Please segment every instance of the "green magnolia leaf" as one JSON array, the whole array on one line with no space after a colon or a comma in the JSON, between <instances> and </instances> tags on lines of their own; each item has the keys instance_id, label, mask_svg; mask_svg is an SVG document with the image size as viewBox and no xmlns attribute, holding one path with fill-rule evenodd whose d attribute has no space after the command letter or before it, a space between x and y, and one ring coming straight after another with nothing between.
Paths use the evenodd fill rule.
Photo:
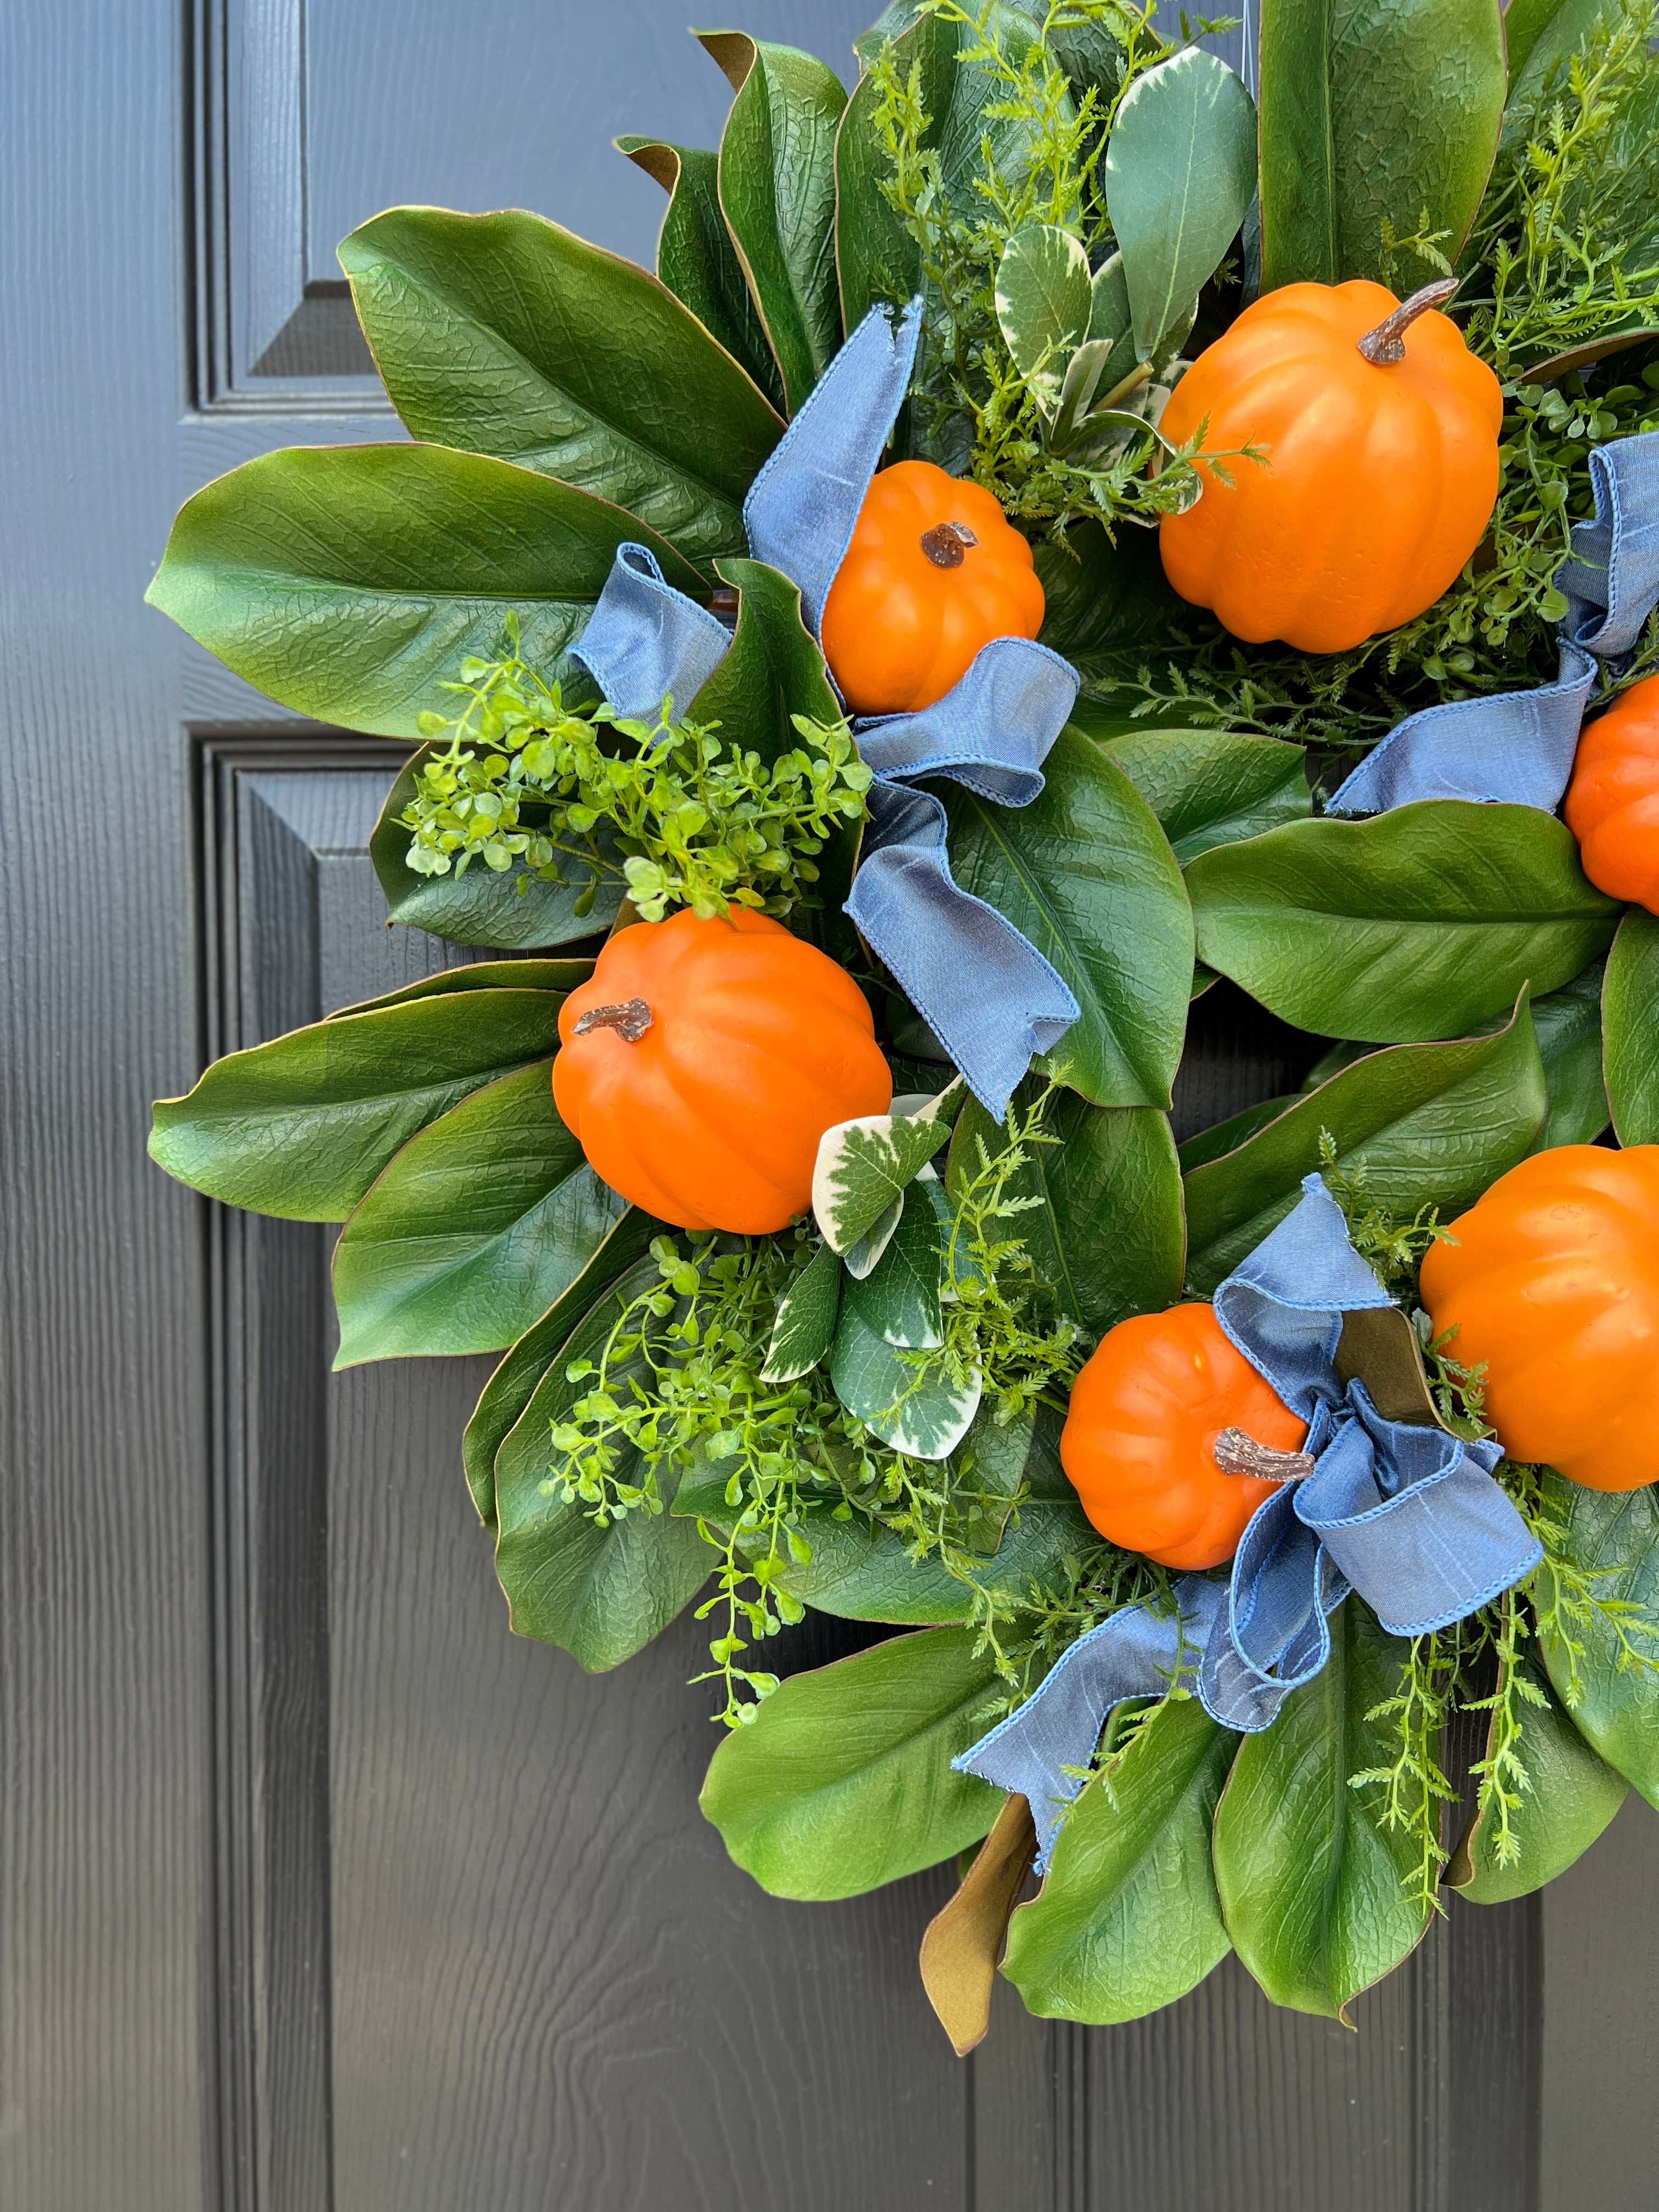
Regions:
<instances>
[{"instance_id":1,"label":"green magnolia leaf","mask_svg":"<svg viewBox=\"0 0 1659 2212\"><path fill-rule=\"evenodd\" d=\"M1086 1785L1065 1817L1041 1893L1012 1916L1003 1971L1019 1990L1027 2010L1037 2015L1106 2025L1139 2018L1185 1995L1209 1973L1230 1949L1211 1864L1211 1825L1239 1739L1212 1720L1196 1699L1166 1702L1148 1718L1112 1772L1109 1787L1097 1778Z\"/></svg>"},{"instance_id":2,"label":"green magnolia leaf","mask_svg":"<svg viewBox=\"0 0 1659 2212\"><path fill-rule=\"evenodd\" d=\"M688 307L634 264L590 245L543 217L516 210L477 216L418 207L391 209L350 234L338 249L362 323L392 403L415 438L521 464L628 509L698 565L721 553L745 553L743 497L781 433L781 421L755 384Z\"/></svg>"},{"instance_id":3,"label":"green magnolia leaf","mask_svg":"<svg viewBox=\"0 0 1659 2212\"><path fill-rule=\"evenodd\" d=\"M1613 1123L1622 1145L1659 1143L1659 918L1632 907L1621 920L1607 963L1603 1001L1606 1089Z\"/></svg>"},{"instance_id":4,"label":"green magnolia leaf","mask_svg":"<svg viewBox=\"0 0 1659 2212\"><path fill-rule=\"evenodd\" d=\"M1445 1882L1474 1904L1500 1904L1543 1887L1584 1853L1609 1824L1628 1793L1628 1784L1586 1743L1530 1654L1522 1662L1524 1680L1536 1701L1520 1705L1521 1738L1515 1750L1528 1781L1510 1814L1510 1833L1519 1855L1506 1864L1499 1860L1497 1812L1492 1807L1472 1820L1446 1873ZM1486 1757L1492 1757L1496 1720L1488 1732Z\"/></svg>"},{"instance_id":5,"label":"green magnolia leaf","mask_svg":"<svg viewBox=\"0 0 1659 2212\"><path fill-rule=\"evenodd\" d=\"M1446 1043L1396 1048L1359 1059L1224 1154L1191 1169L1184 1177L1189 1242L1187 1280L1197 1295L1206 1296L1295 1206L1304 1176L1320 1169L1320 1132L1329 1131L1344 1168L1364 1170L1368 1195L1397 1218L1409 1219L1425 1205L1437 1206L1443 1220L1467 1208L1502 1174L1527 1154L1547 1108L1546 1083L1529 1015L1523 1005L1508 1028L1495 1035Z\"/></svg>"},{"instance_id":6,"label":"green magnolia leaf","mask_svg":"<svg viewBox=\"0 0 1659 2212\"><path fill-rule=\"evenodd\" d=\"M620 150L664 187L670 197L657 247L657 276L744 369L774 408L781 412L784 404L783 385L719 204L717 155L714 153L629 136L613 141Z\"/></svg>"},{"instance_id":7,"label":"green magnolia leaf","mask_svg":"<svg viewBox=\"0 0 1659 2212\"><path fill-rule=\"evenodd\" d=\"M1617 13L1617 0L1509 0L1504 16L1510 106L1523 114L1550 77L1578 48L1600 21Z\"/></svg>"},{"instance_id":8,"label":"green magnolia leaf","mask_svg":"<svg viewBox=\"0 0 1659 2212\"><path fill-rule=\"evenodd\" d=\"M1650 1803L1659 1806L1659 1730L1654 1724L1659 1705L1659 1647L1640 1631L1640 1617L1659 1614L1659 1491L1650 1485L1624 1493L1588 1490L1552 1473L1545 1476L1545 1500L1552 1519L1564 1529L1565 1558L1592 1581L1593 1603L1587 1613L1576 1611L1569 1617L1570 1638L1544 1634L1540 1644L1547 1669L1579 1734ZM1547 1604L1553 1594L1547 1561L1537 1577L1540 1602Z\"/></svg>"},{"instance_id":9,"label":"green magnolia leaf","mask_svg":"<svg viewBox=\"0 0 1659 2212\"><path fill-rule=\"evenodd\" d=\"M492 1534L496 1530L495 1463L498 1449L578 1322L645 1254L662 1225L630 1206L611 1229L579 1276L510 1348L487 1382L464 1433L463 1455L468 1486L483 1523Z\"/></svg>"},{"instance_id":10,"label":"green magnolia leaf","mask_svg":"<svg viewBox=\"0 0 1659 2212\"><path fill-rule=\"evenodd\" d=\"M1142 75L1122 97L1108 143L1103 179L1113 231L1123 257L1137 356L1151 362L1166 335L1184 318L1188 327L1201 288L1214 272L1239 230L1256 192L1256 118L1254 103L1238 76L1215 55L1189 46Z\"/></svg>"},{"instance_id":11,"label":"green magnolia leaf","mask_svg":"<svg viewBox=\"0 0 1659 2212\"><path fill-rule=\"evenodd\" d=\"M570 861L571 883L550 883L527 872L520 860L502 873L475 863L462 876L424 877L408 867L406 857L413 839L398 820L413 801L420 771L447 739L422 746L406 763L388 794L370 839L369 855L387 902L389 922L422 929L449 942L492 948L527 949L565 943L604 931L616 916L625 886L620 877L594 884L593 874L580 862Z\"/></svg>"},{"instance_id":12,"label":"green magnolia leaf","mask_svg":"<svg viewBox=\"0 0 1659 2212\"><path fill-rule=\"evenodd\" d=\"M574 1402L592 1387L591 1378L569 1382L566 1367L580 1359L597 1360L623 1306L662 1279L654 1259L631 1268L579 1323L501 1443L494 1461L498 1526L496 1566L514 1632L566 1649L587 1672L605 1671L623 1662L667 1626L693 1598L713 1568L714 1555L687 1520L632 1511L601 1528L590 1516L592 1509L544 1491L555 1460L549 1425L566 1419ZM636 1453L623 1447L614 1472L621 1482L642 1482L645 1470ZM614 1362L611 1372L622 1392L647 1374L642 1361Z\"/></svg>"},{"instance_id":13,"label":"green magnolia leaf","mask_svg":"<svg viewBox=\"0 0 1659 2212\"><path fill-rule=\"evenodd\" d=\"M1182 866L1214 847L1249 838L1312 813L1304 748L1281 740L1224 731L1142 729L1108 739L1102 749L1131 779L1152 807Z\"/></svg>"},{"instance_id":14,"label":"green magnolia leaf","mask_svg":"<svg viewBox=\"0 0 1659 2212\"><path fill-rule=\"evenodd\" d=\"M842 1267L839 1257L826 1245L817 1252L778 1305L762 1379L773 1383L789 1382L805 1375L829 1357L834 1337L842 1291Z\"/></svg>"},{"instance_id":15,"label":"green magnolia leaf","mask_svg":"<svg viewBox=\"0 0 1659 2212\"><path fill-rule=\"evenodd\" d=\"M1359 823L1328 819L1296 823L1201 855L1187 870L1200 960L1233 979L1281 1018L1320 1035L1382 1042L1458 1036L1508 1010L1523 983L1541 994L1565 984L1610 942L1620 908L1584 878L1571 833L1558 820L1530 807L1429 799Z\"/></svg>"},{"instance_id":16,"label":"green magnolia leaf","mask_svg":"<svg viewBox=\"0 0 1659 2212\"><path fill-rule=\"evenodd\" d=\"M1088 256L1079 238L1052 224L1030 223L1014 233L1004 248L997 274L994 299L996 317L1013 361L1039 406L1052 417L1058 407L1067 363L1088 331L1092 300Z\"/></svg>"},{"instance_id":17,"label":"green magnolia leaf","mask_svg":"<svg viewBox=\"0 0 1659 2212\"><path fill-rule=\"evenodd\" d=\"M988 1832L1003 1795L975 1778L951 1772L950 1762L981 1735L997 1680L990 1655L975 1656L976 1632L969 1628L938 1628L897 1638L786 1681L762 1705L752 1724L730 1735L714 1755L699 1802L735 1862L775 1896L828 1900L859 1894L950 1857Z\"/></svg>"},{"instance_id":18,"label":"green magnolia leaf","mask_svg":"<svg viewBox=\"0 0 1659 2212\"><path fill-rule=\"evenodd\" d=\"M1233 1151L1297 1103L1299 1094L1289 1094L1264 1100L1183 1141L1177 1150L1182 1175Z\"/></svg>"},{"instance_id":19,"label":"green magnolia leaf","mask_svg":"<svg viewBox=\"0 0 1659 2212\"><path fill-rule=\"evenodd\" d=\"M395 1155L347 1221L333 1255L332 1280L341 1331L337 1369L386 1358L451 1355L501 1349L514 1343L581 1273L625 1212L627 1202L598 1179L552 1103L550 1058L486 1085L422 1130Z\"/></svg>"},{"instance_id":20,"label":"green magnolia leaf","mask_svg":"<svg viewBox=\"0 0 1659 2212\"><path fill-rule=\"evenodd\" d=\"M781 375L790 415L796 414L841 343L842 331L834 254L836 193L834 160L836 130L848 99L835 73L811 55L732 31L695 33L732 82L735 96L722 137L718 168L719 200Z\"/></svg>"},{"instance_id":21,"label":"green magnolia leaf","mask_svg":"<svg viewBox=\"0 0 1659 2212\"><path fill-rule=\"evenodd\" d=\"M589 958L546 959L524 958L495 962L478 962L435 972L375 998L338 1009L325 1018L331 1021L429 997L447 997L466 992L501 988L532 989L566 994L589 978L594 963Z\"/></svg>"},{"instance_id":22,"label":"green magnolia leaf","mask_svg":"<svg viewBox=\"0 0 1659 2212\"><path fill-rule=\"evenodd\" d=\"M549 668L586 623L623 542L646 543L675 586L703 593L702 578L662 538L621 507L526 468L436 446L398 444L295 448L260 456L204 487L179 510L162 563L145 595L240 676L297 712L378 734L414 738L420 713L447 703L440 689L466 656L498 657L508 611L518 613L522 657Z\"/></svg>"},{"instance_id":23,"label":"green magnolia leaf","mask_svg":"<svg viewBox=\"0 0 1659 2212\"><path fill-rule=\"evenodd\" d=\"M954 1381L940 1368L892 1347L871 1328L844 1298L831 1356L830 1376L837 1399L883 1442L920 1458L938 1462L950 1456L966 1434L979 1407L983 1383L977 1372L966 1385Z\"/></svg>"},{"instance_id":24,"label":"green magnolia leaf","mask_svg":"<svg viewBox=\"0 0 1659 2212\"><path fill-rule=\"evenodd\" d=\"M1091 88L1097 93L1097 113L1104 118L1121 82L1125 59L1123 48L1104 21L1065 23L1063 20L1049 27L1046 41L1070 81L1074 100L1079 106Z\"/></svg>"},{"instance_id":25,"label":"green magnolia leaf","mask_svg":"<svg viewBox=\"0 0 1659 2212\"><path fill-rule=\"evenodd\" d=\"M1507 88L1502 0L1273 0L1261 24L1261 173L1262 290L1303 280L1330 284L1360 276L1387 282L1384 224L1400 239L1438 233L1441 252L1454 261L1479 208L1497 149Z\"/></svg>"},{"instance_id":26,"label":"green magnolia leaf","mask_svg":"<svg viewBox=\"0 0 1659 2212\"><path fill-rule=\"evenodd\" d=\"M920 146L938 158L939 198L957 213L969 218L977 207L974 179L981 174L984 145L1004 179L1017 191L1028 175L1036 130L1032 122L995 112L1008 107L1007 88L984 62L964 58L980 40L975 23L948 21L930 12L901 26L901 10L888 9L876 28L892 39L890 60L902 83L916 73L921 110L929 119ZM881 79L870 70L883 43L872 32L858 45L866 69L843 114L836 146L836 251L844 327L849 333L878 301L901 306L923 289L919 250L882 190L892 179L891 164L875 122L882 100ZM993 5L985 24L1013 68L1020 68L1039 35L1037 24L1020 9Z\"/></svg>"},{"instance_id":27,"label":"green magnolia leaf","mask_svg":"<svg viewBox=\"0 0 1659 2212\"><path fill-rule=\"evenodd\" d=\"M1083 1015L1044 1062L1069 1085L1098 1106L1167 1108L1184 1037L1192 969L1192 943L1180 870L1152 812L1126 775L1077 729L1063 729L1045 762L1046 788L1028 808L1009 810L956 786L946 798L951 868L957 883L1000 912L1053 963L1078 999Z\"/></svg>"},{"instance_id":28,"label":"green magnolia leaf","mask_svg":"<svg viewBox=\"0 0 1659 2212\"><path fill-rule=\"evenodd\" d=\"M560 996L545 991L500 989L429 997L311 1025L214 1063L186 1097L157 1102L149 1151L167 1172L223 1202L284 1218L343 1221L393 1155L417 1132L483 1085L557 1049Z\"/></svg>"},{"instance_id":29,"label":"green magnolia leaf","mask_svg":"<svg viewBox=\"0 0 1659 2212\"><path fill-rule=\"evenodd\" d=\"M1053 1285L1060 1309L1096 1337L1132 1314L1162 1310L1180 1297L1186 1243L1180 1169L1167 1115L1152 1109L1098 1109L1071 1092L1049 1103L1044 1125L1056 1143L1030 1146L1026 1164L1010 1178L1009 1195L1040 1202L1014 1217L1002 1233L1021 1240L1042 1278ZM970 1097L956 1127L947 1168L947 1187L955 1197L1009 1141L1005 1130Z\"/></svg>"},{"instance_id":30,"label":"green magnolia leaf","mask_svg":"<svg viewBox=\"0 0 1659 2212\"><path fill-rule=\"evenodd\" d=\"M1060 540L1044 536L1033 549L1036 568L1045 592L1046 611L1039 640L1072 662L1090 685L1133 678L1142 665L1189 658L1204 616L1173 592L1164 574L1154 532L1121 528L1115 544L1097 521L1089 520L1067 531ZM1083 698L1073 709L1073 724L1094 737L1144 726L1106 700Z\"/></svg>"},{"instance_id":31,"label":"green magnolia leaf","mask_svg":"<svg viewBox=\"0 0 1659 2212\"><path fill-rule=\"evenodd\" d=\"M1539 1152L1565 1145L1594 1142L1607 1127L1611 1117L1602 1067L1602 990L1605 963L1597 960L1566 987L1534 1000L1531 1008L1549 1093L1548 1110L1533 1149Z\"/></svg>"},{"instance_id":32,"label":"green magnolia leaf","mask_svg":"<svg viewBox=\"0 0 1659 2212\"><path fill-rule=\"evenodd\" d=\"M1408 1893L1419 1862L1416 1841L1404 1828L1384 1828L1363 1790L1350 1787L1350 1778L1394 1764L1398 1745L1398 1726L1390 1717L1366 1717L1396 1692L1407 1645L1386 1634L1356 1595L1331 1617L1331 1661L1314 1680L1289 1694L1273 1728L1243 1738L1217 1811L1214 1830L1214 1868L1227 1931L1243 1963L1272 2002L1331 2017L1397 1965L1421 1939L1429 1916Z\"/></svg>"},{"instance_id":33,"label":"green magnolia leaf","mask_svg":"<svg viewBox=\"0 0 1659 2212\"><path fill-rule=\"evenodd\" d=\"M848 1276L843 1295L845 1306L866 1328L896 1348L935 1349L945 1342L940 1295L943 1249L950 1237L950 1214L940 1184L928 1169L903 1191L901 1219L877 1263L863 1279Z\"/></svg>"},{"instance_id":34,"label":"green magnolia leaf","mask_svg":"<svg viewBox=\"0 0 1659 2212\"><path fill-rule=\"evenodd\" d=\"M813 1210L819 1228L832 1251L846 1254L896 1206L921 1168L946 1142L967 1092L959 1076L925 1104L912 1112L861 1117L832 1127L819 1141L813 1180Z\"/></svg>"}]
</instances>

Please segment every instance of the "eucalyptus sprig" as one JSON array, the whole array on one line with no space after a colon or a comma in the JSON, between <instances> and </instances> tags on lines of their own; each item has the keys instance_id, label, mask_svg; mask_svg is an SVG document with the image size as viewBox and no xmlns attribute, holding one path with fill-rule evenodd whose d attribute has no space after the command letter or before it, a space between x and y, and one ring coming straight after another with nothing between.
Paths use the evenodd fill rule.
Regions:
<instances>
[{"instance_id":1,"label":"eucalyptus sprig","mask_svg":"<svg viewBox=\"0 0 1659 2212\"><path fill-rule=\"evenodd\" d=\"M622 882L644 920L659 921L671 907L688 906L700 916L724 915L733 903L781 917L812 898L817 855L838 826L861 818L872 773L860 762L848 726L792 718L800 744L769 760L721 741L719 725L676 720L668 698L653 722L618 717L608 705L567 706L558 683L550 683L514 654L492 664L469 658L447 689L466 702L457 716L422 714L419 728L428 740L450 739L417 769L415 795L398 820L413 835L406 865L422 876L462 875L475 860L499 873L519 868L520 892L535 878L582 885L574 911L591 911L600 883Z\"/></svg>"}]
</instances>

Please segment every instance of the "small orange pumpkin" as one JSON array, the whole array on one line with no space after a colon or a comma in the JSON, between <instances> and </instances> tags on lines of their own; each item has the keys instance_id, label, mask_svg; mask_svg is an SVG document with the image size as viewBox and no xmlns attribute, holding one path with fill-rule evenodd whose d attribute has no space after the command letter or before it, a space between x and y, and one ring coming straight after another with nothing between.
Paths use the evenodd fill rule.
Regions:
<instances>
[{"instance_id":1,"label":"small orange pumpkin","mask_svg":"<svg viewBox=\"0 0 1659 2212\"><path fill-rule=\"evenodd\" d=\"M759 1234L779 1231L809 1206L817 1142L826 1129L843 1121L887 1110L892 1083L863 993L840 966L769 918L735 908L728 918L700 919L686 908L659 924L637 923L612 935L599 955L592 977L564 1000L552 1081L556 1106L597 1174L621 1195L663 1220L688 1229Z\"/></svg>"},{"instance_id":2,"label":"small orange pumpkin","mask_svg":"<svg viewBox=\"0 0 1659 2212\"><path fill-rule=\"evenodd\" d=\"M1183 444L1202 430L1205 450L1235 453L1248 444L1267 450L1266 465L1240 457L1227 463L1231 485L1201 464L1204 495L1186 514L1162 519L1159 541L1167 577L1183 599L1212 609L1229 632L1254 643L1278 638L1306 653L1338 653L1413 619L1449 588L1484 536L1497 499L1503 397L1492 370L1468 351L1457 326L1431 304L1455 289L1449 282L1425 288L1401 307L1382 285L1359 279L1333 287L1296 283L1260 297L1198 359L1176 387L1160 423L1165 438Z\"/></svg>"},{"instance_id":3,"label":"small orange pumpkin","mask_svg":"<svg viewBox=\"0 0 1659 2212\"><path fill-rule=\"evenodd\" d=\"M1634 1490L1659 1477L1659 1148L1567 1146L1534 1154L1499 1178L1472 1209L1449 1224L1455 1243L1433 1244L1422 1264L1421 1292L1437 1334L1454 1330L1449 1355L1467 1367L1485 1366L1485 1409L1506 1452L1521 1461L1546 1463L1583 1486L1611 1492Z\"/></svg>"},{"instance_id":4,"label":"small orange pumpkin","mask_svg":"<svg viewBox=\"0 0 1659 2212\"><path fill-rule=\"evenodd\" d=\"M851 709L863 715L915 711L932 704L952 689L983 645L1004 635L1036 638L1046 605L1028 542L1008 524L994 495L929 463L906 460L874 477L823 612L820 635L826 659Z\"/></svg>"},{"instance_id":5,"label":"small orange pumpkin","mask_svg":"<svg viewBox=\"0 0 1659 2212\"><path fill-rule=\"evenodd\" d=\"M1231 1559L1253 1513L1278 1486L1274 1480L1224 1472L1217 1461L1217 1443L1229 1429L1240 1431L1259 1448L1255 1462L1265 1466L1300 1447L1307 1429L1225 1336L1210 1304L1188 1303L1157 1315L1131 1317L1110 1329L1076 1378L1060 1447L1062 1465L1094 1527L1110 1540L1172 1568L1195 1571Z\"/></svg>"},{"instance_id":6,"label":"small orange pumpkin","mask_svg":"<svg viewBox=\"0 0 1659 2212\"><path fill-rule=\"evenodd\" d=\"M1566 822L1578 841L1584 874L1601 891L1659 914L1659 677L1650 677L1632 686L1583 732L1564 808Z\"/></svg>"}]
</instances>

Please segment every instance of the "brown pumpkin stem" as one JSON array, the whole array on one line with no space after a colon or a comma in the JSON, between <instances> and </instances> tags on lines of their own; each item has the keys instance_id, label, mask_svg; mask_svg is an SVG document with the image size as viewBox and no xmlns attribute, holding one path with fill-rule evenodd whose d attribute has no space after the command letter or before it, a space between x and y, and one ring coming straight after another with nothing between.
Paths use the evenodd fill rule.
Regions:
<instances>
[{"instance_id":1,"label":"brown pumpkin stem","mask_svg":"<svg viewBox=\"0 0 1659 2212\"><path fill-rule=\"evenodd\" d=\"M594 1007L583 1013L574 1024L574 1034L580 1037L602 1028L614 1030L629 1044L637 1043L653 1023L653 1011L647 1002L635 997L629 1001Z\"/></svg>"},{"instance_id":2,"label":"brown pumpkin stem","mask_svg":"<svg viewBox=\"0 0 1659 2212\"><path fill-rule=\"evenodd\" d=\"M1285 1452L1263 1445L1240 1427L1233 1426L1221 1431L1213 1446L1214 1462L1221 1473L1274 1481L1304 1479L1313 1474L1316 1462L1305 1451Z\"/></svg>"},{"instance_id":3,"label":"brown pumpkin stem","mask_svg":"<svg viewBox=\"0 0 1659 2212\"><path fill-rule=\"evenodd\" d=\"M1384 320L1357 341L1358 349L1368 362L1379 366L1397 364L1405 358L1404 333L1423 313L1447 303L1458 288L1459 279L1450 276L1430 283L1408 297Z\"/></svg>"},{"instance_id":4,"label":"brown pumpkin stem","mask_svg":"<svg viewBox=\"0 0 1659 2212\"><path fill-rule=\"evenodd\" d=\"M952 520L939 523L923 533L920 542L923 551L929 562L941 569L954 568L963 564L967 549L978 546L979 542L975 533L966 525Z\"/></svg>"}]
</instances>

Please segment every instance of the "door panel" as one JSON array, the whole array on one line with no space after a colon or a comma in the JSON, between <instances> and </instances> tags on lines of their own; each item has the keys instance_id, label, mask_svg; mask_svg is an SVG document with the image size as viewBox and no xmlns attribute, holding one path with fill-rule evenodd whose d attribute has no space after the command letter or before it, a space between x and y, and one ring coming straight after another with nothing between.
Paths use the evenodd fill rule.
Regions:
<instances>
[{"instance_id":1,"label":"door panel","mask_svg":"<svg viewBox=\"0 0 1659 2212\"><path fill-rule=\"evenodd\" d=\"M149 1100L187 1087L208 1057L460 957L385 924L362 843L398 750L284 718L140 603L179 500L214 475L277 444L401 435L341 312L332 239L393 197L536 206L605 243L648 257L657 190L603 144L630 127L712 143L726 95L670 0L579 9L554 0L16 0L0 13L0 181L15 276L0 366L8 726L5 844L4 1469L0 1495L0 2202L9 2212L454 2212L454 2207L910 2212L914 2207L1418 2212L1644 2206L1655 2157L1650 1958L1659 1864L1654 1820L1638 1807L1544 1899L1486 1913L1457 1904L1403 1972L1353 2008L1358 2032L1271 2012L1233 1963L1157 2021L1107 2032L1029 2021L1003 1990L992 2041L960 2065L926 2011L913 1954L951 1870L835 1907L771 1902L730 1866L695 1801L711 1740L690 1620L611 1677L512 1638L459 1469L459 1432L485 1361L331 1375L325 1230L233 1216L168 1183L143 1157ZM1299 1080L1302 1048L1220 987L1199 1003L1179 1106L1193 1128ZM750 0L740 21L842 61L874 2ZM818 1621L785 1641L785 1665L813 1664L876 1633Z\"/></svg>"}]
</instances>

